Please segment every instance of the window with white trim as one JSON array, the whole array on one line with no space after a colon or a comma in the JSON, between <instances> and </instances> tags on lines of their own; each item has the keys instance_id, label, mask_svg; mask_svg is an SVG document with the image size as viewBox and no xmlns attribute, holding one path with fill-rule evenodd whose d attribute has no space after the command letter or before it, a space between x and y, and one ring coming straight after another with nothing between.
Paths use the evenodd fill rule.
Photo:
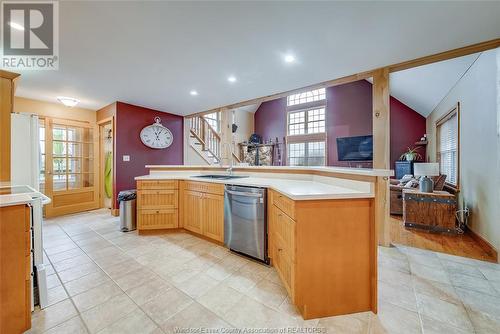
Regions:
<instances>
[{"instance_id":1,"label":"window with white trim","mask_svg":"<svg viewBox=\"0 0 500 334\"><path fill-rule=\"evenodd\" d=\"M220 122L221 124L220 116L220 112L216 112L212 113L203 115L204 118L213 129L218 133L220 132Z\"/></svg>"},{"instance_id":2,"label":"window with white trim","mask_svg":"<svg viewBox=\"0 0 500 334\"><path fill-rule=\"evenodd\" d=\"M291 95L287 98L287 132L288 164L291 166L318 166L325 165L326 161L326 90L323 88Z\"/></svg>"},{"instance_id":3,"label":"window with white trim","mask_svg":"<svg viewBox=\"0 0 500 334\"><path fill-rule=\"evenodd\" d=\"M458 107L456 107L443 118L437 122L436 127L437 149L437 160L440 165L440 173L446 175L446 182L454 186L458 186L459 164L458 158L459 152L459 142Z\"/></svg>"}]
</instances>

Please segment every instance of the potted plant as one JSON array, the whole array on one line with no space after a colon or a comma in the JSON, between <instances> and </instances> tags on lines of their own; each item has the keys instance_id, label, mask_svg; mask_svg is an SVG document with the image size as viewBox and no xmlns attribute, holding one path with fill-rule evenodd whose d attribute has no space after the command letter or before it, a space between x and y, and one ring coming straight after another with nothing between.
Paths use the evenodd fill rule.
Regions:
<instances>
[{"instance_id":1,"label":"potted plant","mask_svg":"<svg viewBox=\"0 0 500 334\"><path fill-rule=\"evenodd\" d=\"M412 161L421 160L422 158L422 157L417 151L421 148L419 147L415 147L410 149L408 146L407 152L406 150L400 157L400 160Z\"/></svg>"}]
</instances>

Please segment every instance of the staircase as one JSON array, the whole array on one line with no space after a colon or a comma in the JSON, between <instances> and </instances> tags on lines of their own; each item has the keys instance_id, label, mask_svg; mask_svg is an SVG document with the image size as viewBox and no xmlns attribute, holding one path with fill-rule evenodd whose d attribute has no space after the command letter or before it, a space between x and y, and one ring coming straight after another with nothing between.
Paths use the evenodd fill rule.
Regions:
<instances>
[{"instance_id":1,"label":"staircase","mask_svg":"<svg viewBox=\"0 0 500 334\"><path fill-rule=\"evenodd\" d=\"M221 138L219 133L201 116L196 116L191 118L190 119L190 137L189 139L190 145L209 165L220 164L221 158Z\"/></svg>"}]
</instances>

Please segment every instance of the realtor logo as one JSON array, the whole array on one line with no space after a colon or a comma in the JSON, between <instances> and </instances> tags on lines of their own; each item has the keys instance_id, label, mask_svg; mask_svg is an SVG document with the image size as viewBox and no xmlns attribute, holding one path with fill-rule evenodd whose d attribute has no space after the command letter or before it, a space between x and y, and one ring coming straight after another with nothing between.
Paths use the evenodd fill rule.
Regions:
<instances>
[{"instance_id":1,"label":"realtor logo","mask_svg":"<svg viewBox=\"0 0 500 334\"><path fill-rule=\"evenodd\" d=\"M58 70L58 1L39 1L35 2L17 1L3 1L1 9L2 41L3 52L1 62L1 68L9 70Z\"/></svg>"}]
</instances>

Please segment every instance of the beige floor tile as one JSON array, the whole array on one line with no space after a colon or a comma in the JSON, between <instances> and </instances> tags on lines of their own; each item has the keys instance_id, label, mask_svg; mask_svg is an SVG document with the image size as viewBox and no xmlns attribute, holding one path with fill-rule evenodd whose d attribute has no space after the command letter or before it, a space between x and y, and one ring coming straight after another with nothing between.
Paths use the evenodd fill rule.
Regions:
<instances>
[{"instance_id":1,"label":"beige floor tile","mask_svg":"<svg viewBox=\"0 0 500 334\"><path fill-rule=\"evenodd\" d=\"M248 272L254 274L256 274L263 278L264 277L268 275L271 271L270 267L261 263L258 263L254 261L248 261L245 265L241 267L240 271L243 272Z\"/></svg>"},{"instance_id":2,"label":"beige floor tile","mask_svg":"<svg viewBox=\"0 0 500 334\"><path fill-rule=\"evenodd\" d=\"M421 325L418 313L409 311L403 308L395 306L389 303L384 302L378 304L378 313L375 315L371 315L369 333L374 334L384 333L391 334L421 334L422 332Z\"/></svg>"},{"instance_id":3,"label":"beige floor tile","mask_svg":"<svg viewBox=\"0 0 500 334\"><path fill-rule=\"evenodd\" d=\"M82 264L91 262L91 260L88 256L81 254L83 255L78 255L74 257L57 262L53 262L53 266L55 270L59 272L79 266Z\"/></svg>"},{"instance_id":4,"label":"beige floor tile","mask_svg":"<svg viewBox=\"0 0 500 334\"><path fill-rule=\"evenodd\" d=\"M70 269L59 271L58 274L62 282L65 283L79 278L87 275L91 273L99 272L100 268L93 262L88 262L90 263L85 263Z\"/></svg>"},{"instance_id":5,"label":"beige floor tile","mask_svg":"<svg viewBox=\"0 0 500 334\"><path fill-rule=\"evenodd\" d=\"M367 311L363 313L360 313L345 315L323 318L319 320L318 327L327 329L327 333L334 333L357 334L367 334L369 326L370 319L370 315Z\"/></svg>"},{"instance_id":6,"label":"beige floor tile","mask_svg":"<svg viewBox=\"0 0 500 334\"><path fill-rule=\"evenodd\" d=\"M103 283L108 281L111 279L104 272L100 271L92 273L87 275L63 284L70 296L74 296L81 293L98 286Z\"/></svg>"},{"instance_id":7,"label":"beige floor tile","mask_svg":"<svg viewBox=\"0 0 500 334\"><path fill-rule=\"evenodd\" d=\"M141 285L151 280L157 276L155 273L145 268L140 269L136 270L125 275L121 277L115 278L115 282L125 291L137 286Z\"/></svg>"},{"instance_id":8,"label":"beige floor tile","mask_svg":"<svg viewBox=\"0 0 500 334\"><path fill-rule=\"evenodd\" d=\"M220 316L231 309L244 295L244 294L234 289L223 283L221 283L203 295L198 298L197 301L208 309Z\"/></svg>"},{"instance_id":9,"label":"beige floor tile","mask_svg":"<svg viewBox=\"0 0 500 334\"><path fill-rule=\"evenodd\" d=\"M451 284L448 275L445 270L415 263L410 263L411 274L422 278L439 282L447 284Z\"/></svg>"},{"instance_id":10,"label":"beige floor tile","mask_svg":"<svg viewBox=\"0 0 500 334\"><path fill-rule=\"evenodd\" d=\"M74 242L70 241L61 245L51 247L49 246L44 247L45 252L46 252L49 257L52 255L70 250L74 249L78 247Z\"/></svg>"},{"instance_id":11,"label":"beige floor tile","mask_svg":"<svg viewBox=\"0 0 500 334\"><path fill-rule=\"evenodd\" d=\"M98 249L94 250L85 251L89 257L90 257L94 260L101 258L108 257L116 256L120 256L124 254L122 250L117 247L111 245L108 247L104 247L106 248L99 247Z\"/></svg>"},{"instance_id":12,"label":"beige floor tile","mask_svg":"<svg viewBox=\"0 0 500 334\"><path fill-rule=\"evenodd\" d=\"M417 313L417 306L415 294L413 288L405 286L397 285L390 284L385 282L379 282L378 287L378 293L379 299L392 304L406 309Z\"/></svg>"},{"instance_id":13,"label":"beige floor tile","mask_svg":"<svg viewBox=\"0 0 500 334\"><path fill-rule=\"evenodd\" d=\"M390 257L400 259L407 259L406 254L401 251L398 247L385 247L381 246L379 247L378 248L378 253L379 257Z\"/></svg>"},{"instance_id":14,"label":"beige floor tile","mask_svg":"<svg viewBox=\"0 0 500 334\"><path fill-rule=\"evenodd\" d=\"M67 251L55 254L49 256L50 259L53 263L61 261L77 256L85 255L85 254L80 248L76 248Z\"/></svg>"},{"instance_id":15,"label":"beige floor tile","mask_svg":"<svg viewBox=\"0 0 500 334\"><path fill-rule=\"evenodd\" d=\"M55 304L67 298L68 298L68 296L63 286L59 285L60 286L57 286L47 290L48 307L49 306Z\"/></svg>"},{"instance_id":16,"label":"beige floor tile","mask_svg":"<svg viewBox=\"0 0 500 334\"><path fill-rule=\"evenodd\" d=\"M212 278L206 274L200 274L180 283L176 284L177 288L179 289L194 299L197 298L216 286L220 282Z\"/></svg>"},{"instance_id":17,"label":"beige floor tile","mask_svg":"<svg viewBox=\"0 0 500 334\"><path fill-rule=\"evenodd\" d=\"M472 325L465 309L462 305L458 305L429 296L417 294L417 301L419 312L423 315L448 324L454 327L462 328L468 330L472 330Z\"/></svg>"},{"instance_id":18,"label":"beige floor tile","mask_svg":"<svg viewBox=\"0 0 500 334\"><path fill-rule=\"evenodd\" d=\"M436 253L417 254L409 253L408 255L407 253L408 260L410 263L414 263L436 268L443 270L443 266L440 260L435 254Z\"/></svg>"},{"instance_id":19,"label":"beige floor tile","mask_svg":"<svg viewBox=\"0 0 500 334\"><path fill-rule=\"evenodd\" d=\"M122 290L112 281L108 281L104 283L86 291L76 295L72 297L74 303L79 311L79 312L83 312L92 308L107 301L115 296L122 294Z\"/></svg>"},{"instance_id":20,"label":"beige floor tile","mask_svg":"<svg viewBox=\"0 0 500 334\"><path fill-rule=\"evenodd\" d=\"M206 329L227 328L232 327L215 314L209 311L209 310L197 303L192 303L191 305L177 313L163 324L162 328L165 333L174 333L178 330L187 329Z\"/></svg>"},{"instance_id":21,"label":"beige floor tile","mask_svg":"<svg viewBox=\"0 0 500 334\"><path fill-rule=\"evenodd\" d=\"M227 278L234 273L237 269L236 267L232 266L224 265L219 261L205 271L206 274L211 277L217 280L221 281Z\"/></svg>"},{"instance_id":22,"label":"beige floor tile","mask_svg":"<svg viewBox=\"0 0 500 334\"><path fill-rule=\"evenodd\" d=\"M252 328L256 327L261 328L271 327L275 328L281 319L285 317L285 315L247 296L243 296L236 304L221 316L223 320L238 328L248 327Z\"/></svg>"},{"instance_id":23,"label":"beige floor tile","mask_svg":"<svg viewBox=\"0 0 500 334\"><path fill-rule=\"evenodd\" d=\"M457 294L454 287L451 285L429 280L414 276L413 275L412 280L414 289L416 293L422 294L433 297L450 302L457 304L461 304L460 298Z\"/></svg>"},{"instance_id":24,"label":"beige floor tile","mask_svg":"<svg viewBox=\"0 0 500 334\"><path fill-rule=\"evenodd\" d=\"M117 321L99 332L99 334L139 334L137 333L146 334L150 334L155 332L159 328L143 311L139 310L135 310L135 311L122 318Z\"/></svg>"},{"instance_id":25,"label":"beige floor tile","mask_svg":"<svg viewBox=\"0 0 500 334\"><path fill-rule=\"evenodd\" d=\"M500 333L500 317L496 317L480 312L472 311L468 310L468 313L474 328L475 332L478 334L487 334Z\"/></svg>"},{"instance_id":26,"label":"beige floor tile","mask_svg":"<svg viewBox=\"0 0 500 334\"><path fill-rule=\"evenodd\" d=\"M270 273L266 276L265 275L265 279L270 281L274 283L279 285L283 285L281 279L278 274L278 273L275 268L271 268L271 269Z\"/></svg>"},{"instance_id":27,"label":"beige floor tile","mask_svg":"<svg viewBox=\"0 0 500 334\"><path fill-rule=\"evenodd\" d=\"M59 286L61 286L61 282L56 274L52 274L47 276L47 288L50 289Z\"/></svg>"},{"instance_id":28,"label":"beige floor tile","mask_svg":"<svg viewBox=\"0 0 500 334\"><path fill-rule=\"evenodd\" d=\"M489 282L489 281L483 278L476 277L462 274L454 274L450 274L450 279L453 285L461 288L476 291L494 296L498 296L497 292Z\"/></svg>"},{"instance_id":29,"label":"beige floor tile","mask_svg":"<svg viewBox=\"0 0 500 334\"><path fill-rule=\"evenodd\" d=\"M294 326L305 328L318 328L319 318L314 319L304 320L296 307L290 301L288 296L280 306L278 310L282 313L289 319L294 319Z\"/></svg>"},{"instance_id":30,"label":"beige floor tile","mask_svg":"<svg viewBox=\"0 0 500 334\"><path fill-rule=\"evenodd\" d=\"M141 307L156 323L161 325L165 323L168 319L178 312L189 306L190 304L194 302L189 296L177 289L173 287L162 294L151 300L147 303L141 306Z\"/></svg>"},{"instance_id":31,"label":"beige floor tile","mask_svg":"<svg viewBox=\"0 0 500 334\"><path fill-rule=\"evenodd\" d=\"M125 317L129 314L139 311L138 307L133 302L129 297L123 293L110 299L104 303L98 305L93 308L82 313L81 315L88 328L91 333L96 333L101 330L112 324L120 319Z\"/></svg>"},{"instance_id":32,"label":"beige floor tile","mask_svg":"<svg viewBox=\"0 0 500 334\"><path fill-rule=\"evenodd\" d=\"M148 302L157 296L165 292L172 287L169 283L159 277L154 277L154 278L138 286L137 286L125 291L133 301L139 305L142 305Z\"/></svg>"},{"instance_id":33,"label":"beige floor tile","mask_svg":"<svg viewBox=\"0 0 500 334\"><path fill-rule=\"evenodd\" d=\"M378 273L379 278L378 276L379 281L387 282L388 283L406 286L411 286L411 279L413 277L409 274L398 271L385 268L379 268Z\"/></svg>"},{"instance_id":34,"label":"beige floor tile","mask_svg":"<svg viewBox=\"0 0 500 334\"><path fill-rule=\"evenodd\" d=\"M234 273L229 277L226 280L222 281L229 286L241 292L245 292L255 287L263 278L261 275L247 271L243 272L239 270Z\"/></svg>"},{"instance_id":35,"label":"beige floor tile","mask_svg":"<svg viewBox=\"0 0 500 334\"><path fill-rule=\"evenodd\" d=\"M423 330L425 334L448 334L446 333L455 334L475 334L473 329L460 328L454 327L446 323L425 316L421 316Z\"/></svg>"},{"instance_id":36,"label":"beige floor tile","mask_svg":"<svg viewBox=\"0 0 500 334\"><path fill-rule=\"evenodd\" d=\"M88 332L80 316L76 316L56 326L44 333L45 334L87 334Z\"/></svg>"},{"instance_id":37,"label":"beige floor tile","mask_svg":"<svg viewBox=\"0 0 500 334\"><path fill-rule=\"evenodd\" d=\"M493 296L484 294L474 291L457 287L456 288L457 294L459 295L463 303L466 307L468 311L485 313L497 318L500 318L500 298Z\"/></svg>"},{"instance_id":38,"label":"beige floor tile","mask_svg":"<svg viewBox=\"0 0 500 334\"><path fill-rule=\"evenodd\" d=\"M500 266L499 266L494 269L493 269L489 267L478 267L479 269L482 273L488 280L499 281L500 281Z\"/></svg>"},{"instance_id":39,"label":"beige floor tile","mask_svg":"<svg viewBox=\"0 0 500 334\"><path fill-rule=\"evenodd\" d=\"M132 262L133 260L132 258L122 253L122 254L103 257L98 258L94 260L97 265L103 269L106 269L115 265L118 264L126 262Z\"/></svg>"},{"instance_id":40,"label":"beige floor tile","mask_svg":"<svg viewBox=\"0 0 500 334\"><path fill-rule=\"evenodd\" d=\"M388 269L398 271L400 272L409 274L410 270L409 263L407 259L402 259L390 257L382 257L378 259L378 264L380 268Z\"/></svg>"},{"instance_id":41,"label":"beige floor tile","mask_svg":"<svg viewBox=\"0 0 500 334\"><path fill-rule=\"evenodd\" d=\"M45 331L62 323L72 318L77 315L77 311L69 299L67 299L56 304L50 306L42 310L35 312L32 317L32 328L34 333Z\"/></svg>"},{"instance_id":42,"label":"beige floor tile","mask_svg":"<svg viewBox=\"0 0 500 334\"><path fill-rule=\"evenodd\" d=\"M171 282L175 284L179 284L188 280L189 279L201 274L202 271L198 269L190 268L187 267L183 265L177 267L176 270L169 275L169 279Z\"/></svg>"},{"instance_id":43,"label":"beige floor tile","mask_svg":"<svg viewBox=\"0 0 500 334\"><path fill-rule=\"evenodd\" d=\"M246 291L245 294L270 307L276 309L278 309L283 302L287 296L287 292L285 288L281 285L272 282L266 279L262 279L253 289Z\"/></svg>"},{"instance_id":44,"label":"beige floor tile","mask_svg":"<svg viewBox=\"0 0 500 334\"><path fill-rule=\"evenodd\" d=\"M458 262L445 260L441 260L442 263L446 270L451 274L460 274L472 276L481 278L485 278L484 276L476 266L469 265Z\"/></svg>"}]
</instances>

